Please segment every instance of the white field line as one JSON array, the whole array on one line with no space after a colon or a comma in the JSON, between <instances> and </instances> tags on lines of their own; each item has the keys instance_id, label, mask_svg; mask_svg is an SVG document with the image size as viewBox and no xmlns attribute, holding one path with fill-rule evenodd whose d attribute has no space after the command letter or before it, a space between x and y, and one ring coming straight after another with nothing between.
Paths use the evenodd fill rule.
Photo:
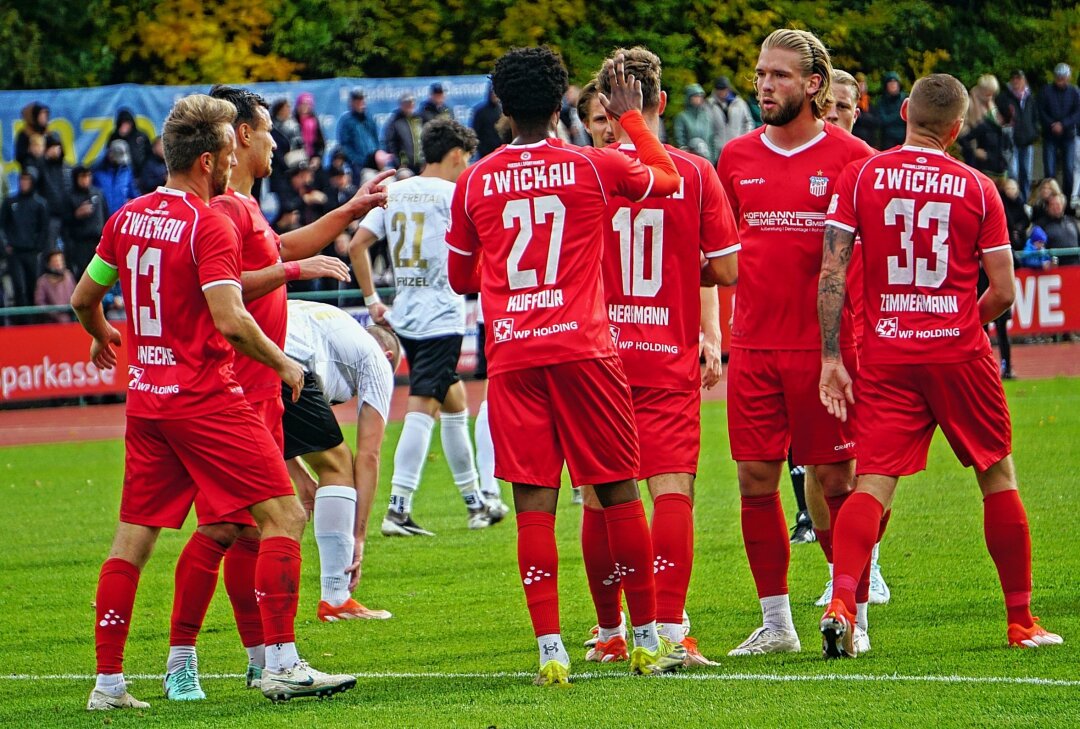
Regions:
<instances>
[{"instance_id":1,"label":"white field line","mask_svg":"<svg viewBox=\"0 0 1080 729\"><path fill-rule=\"evenodd\" d=\"M772 682L780 683L797 682L902 683L982 684L1028 685L1062 687L1080 687L1080 680L1053 679L1034 677L1007 677L946 675L852 674L787 675L771 673L732 673L678 673L659 677L660 680L691 681L711 681ZM360 672L355 674L358 679L522 679L533 678L535 674L527 672ZM0 676L0 681L92 681L96 676L89 674L54 674L48 675L8 674ZM618 673L583 672L571 676L573 681L612 678L618 678ZM201 674L201 680L235 680L244 678L244 674ZM162 680L163 674L128 674L127 678L133 680Z\"/></svg>"}]
</instances>

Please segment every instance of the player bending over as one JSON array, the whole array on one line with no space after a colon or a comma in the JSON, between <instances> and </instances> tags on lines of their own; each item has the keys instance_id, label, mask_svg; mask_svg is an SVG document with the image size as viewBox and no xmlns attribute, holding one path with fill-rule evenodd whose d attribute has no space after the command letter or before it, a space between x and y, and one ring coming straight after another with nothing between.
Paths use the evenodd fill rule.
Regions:
<instances>
[{"instance_id":1,"label":"player bending over","mask_svg":"<svg viewBox=\"0 0 1080 729\"><path fill-rule=\"evenodd\" d=\"M512 127L515 140L479 161L457 180L448 235L450 284L460 293L481 290L487 333L490 420L497 476L512 483L518 522L518 563L540 655L539 685L567 683L570 660L561 636L558 603L558 563L554 527L562 467L566 463L573 484L595 483L604 514L612 556L619 564L634 632L631 668L634 673L664 672L682 664L686 649L657 635L652 541L636 484L639 468L638 445L628 384L614 347L601 284L602 231L611 194L634 200L671 195L680 187L676 168L641 116L640 82L624 76L620 57L607 107L637 146L639 160L612 149L579 148L551 138L567 83L567 72L557 54L545 47L512 50L497 61L491 81Z\"/></svg>"},{"instance_id":2,"label":"player bending over","mask_svg":"<svg viewBox=\"0 0 1080 729\"><path fill-rule=\"evenodd\" d=\"M395 451L390 502L380 530L387 536L434 536L411 518L412 501L420 483L438 413L441 441L453 479L467 505L469 529L482 529L502 519L509 509L500 501L487 504L479 488L473 448L468 427L468 411L465 388L456 371L465 329L465 299L451 289L447 279L445 234L455 182L468 165L477 143L474 131L450 119L436 119L424 126L421 143L427 162L421 174L388 186L387 208L376 208L362 220L350 246L350 255L366 302L376 323L388 322L400 338L408 359L410 390L404 425ZM396 289L393 311L389 311L379 300L372 281L368 247L386 237L392 249Z\"/></svg>"},{"instance_id":3,"label":"player bending over","mask_svg":"<svg viewBox=\"0 0 1080 729\"><path fill-rule=\"evenodd\" d=\"M680 188L669 197L632 201L620 196L609 199L605 229L603 280L612 335L630 385L635 423L643 447L637 479L646 479L654 505L652 527L658 630L669 642L685 646L688 663L709 665L682 623L694 555L693 495L700 448L700 406L699 325L708 329L712 355L719 356L719 310L716 287L700 288L703 276L727 286L736 283L738 239L733 216L716 173L708 161L665 144L680 177ZM583 486L582 544L586 571L598 618L597 640L585 660L607 662L627 659L628 653L620 599L621 572L612 555L602 506L592 486ZM660 86L661 59L643 47L615 51L625 57L624 70L641 83L643 102L642 114L649 129L658 133L667 98ZM637 160L638 151L617 120L609 121L622 154ZM606 64L596 81L599 92L612 94L612 73ZM713 386L720 377L718 364L705 386ZM708 316L702 310L701 301L711 301ZM702 255L709 264L704 275L700 263Z\"/></svg>"},{"instance_id":4,"label":"player bending over","mask_svg":"<svg viewBox=\"0 0 1080 729\"><path fill-rule=\"evenodd\" d=\"M96 600L97 680L86 709L149 708L127 692L122 663L138 581L162 527L180 528L197 493L215 514L249 510L263 535L253 575L267 660L261 691L274 701L300 696L326 696L355 686L355 677L317 672L298 657L294 635L304 517L271 434L252 409L232 373L233 348L262 363L298 394L303 370L266 337L244 307L241 294L239 244L234 227L207 202L226 189L235 160L234 105L199 94L177 100L164 125L163 146L169 175L165 187L127 203L108 220L95 256L71 298L80 323L92 335L91 358L98 367L114 368L121 335L104 318L100 302L119 279L126 303L129 374L124 482L119 523L110 554L100 572Z\"/></svg>"},{"instance_id":5,"label":"player bending over","mask_svg":"<svg viewBox=\"0 0 1080 729\"><path fill-rule=\"evenodd\" d=\"M856 401L861 415L855 423L860 450L856 491L843 506L836 521L834 596L820 621L825 657L857 656L853 627L857 583L868 563L884 511L890 507L899 477L923 471L934 430L940 426L962 465L974 468L983 499L985 537L1004 592L1009 645L1028 647L1062 644L1062 638L1041 628L1031 614L1031 541L1011 456L1011 423L997 364L981 325L995 319L1014 302L1013 261L1002 203L991 180L946 153L961 130L969 98L963 85L950 75L936 74L918 80L900 112L907 122L905 146L850 165L843 172L827 216L818 304L822 345L820 401L842 423ZM849 262L855 254L863 260L864 339L862 368L854 385L841 357L840 333ZM980 260L990 286L980 298L976 292Z\"/></svg>"},{"instance_id":6,"label":"player bending over","mask_svg":"<svg viewBox=\"0 0 1080 729\"><path fill-rule=\"evenodd\" d=\"M304 386L296 402L283 390L285 457L303 504L313 515L313 528L320 556L321 598L317 613L320 620L328 622L363 618L388 619L392 615L384 610L370 610L351 597L360 579L368 521L379 476L380 455L393 389L393 374L400 361L400 344L390 330L374 324L366 331L350 314L334 306L308 301L290 301L285 353L305 367ZM357 397L357 434L355 458L345 441L331 406L348 401ZM300 462L301 458L316 473L315 481Z\"/></svg>"}]
</instances>

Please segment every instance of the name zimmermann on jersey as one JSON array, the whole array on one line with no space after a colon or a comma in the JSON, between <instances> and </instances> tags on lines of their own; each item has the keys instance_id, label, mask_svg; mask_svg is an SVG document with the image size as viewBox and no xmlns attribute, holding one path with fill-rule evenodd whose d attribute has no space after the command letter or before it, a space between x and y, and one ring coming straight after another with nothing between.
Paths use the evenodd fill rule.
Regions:
<instances>
[{"instance_id":1,"label":"name zimmermann on jersey","mask_svg":"<svg viewBox=\"0 0 1080 729\"><path fill-rule=\"evenodd\" d=\"M957 297L953 295L894 294L881 294L881 300L880 311L885 312L921 312L939 314L958 314L958 306Z\"/></svg>"},{"instance_id":2,"label":"name zimmermann on jersey","mask_svg":"<svg viewBox=\"0 0 1080 729\"><path fill-rule=\"evenodd\" d=\"M484 186L484 196L559 187L576 184L576 166L570 162L559 162L548 165L542 161L525 161L508 164L508 169L482 175Z\"/></svg>"}]
</instances>

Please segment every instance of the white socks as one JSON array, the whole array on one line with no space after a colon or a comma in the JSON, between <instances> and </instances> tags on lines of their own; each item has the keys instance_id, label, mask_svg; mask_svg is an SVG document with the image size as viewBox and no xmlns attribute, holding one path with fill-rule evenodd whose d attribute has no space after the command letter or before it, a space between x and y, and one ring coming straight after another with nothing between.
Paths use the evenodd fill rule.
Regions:
<instances>
[{"instance_id":1,"label":"white socks","mask_svg":"<svg viewBox=\"0 0 1080 729\"><path fill-rule=\"evenodd\" d=\"M461 493L466 506L471 512L482 508L483 500L477 485L478 474L474 465L474 452L468 429L468 409L455 413L441 413L440 418L440 434L442 447L454 481Z\"/></svg>"},{"instance_id":2,"label":"white socks","mask_svg":"<svg viewBox=\"0 0 1080 729\"><path fill-rule=\"evenodd\" d=\"M495 463L494 448L489 426L488 415L488 404L486 400L480 405L475 423L476 459L481 490L486 499L501 499L500 487L495 477Z\"/></svg>"},{"instance_id":3,"label":"white socks","mask_svg":"<svg viewBox=\"0 0 1080 729\"><path fill-rule=\"evenodd\" d=\"M633 626L633 641L635 646L642 647L650 651L656 651L659 647L659 637L656 622L652 621L642 626Z\"/></svg>"},{"instance_id":4,"label":"white socks","mask_svg":"<svg viewBox=\"0 0 1080 729\"><path fill-rule=\"evenodd\" d=\"M170 647L167 662L166 673L170 674L175 673L183 669L188 659L196 655L195 646L176 645Z\"/></svg>"},{"instance_id":5,"label":"white socks","mask_svg":"<svg viewBox=\"0 0 1080 729\"><path fill-rule=\"evenodd\" d=\"M265 656L266 662L265 669L270 673L279 674L294 667L300 661L297 651L296 646L294 642L287 643L267 644L265 647Z\"/></svg>"},{"instance_id":6,"label":"white socks","mask_svg":"<svg viewBox=\"0 0 1080 729\"><path fill-rule=\"evenodd\" d=\"M262 644L257 646L245 647L248 657L248 664L254 666L261 668L265 667L265 648Z\"/></svg>"},{"instance_id":7,"label":"white socks","mask_svg":"<svg viewBox=\"0 0 1080 729\"><path fill-rule=\"evenodd\" d=\"M880 545L880 541L874 545L872 552L871 559L872 564L878 564Z\"/></svg>"},{"instance_id":8,"label":"white socks","mask_svg":"<svg viewBox=\"0 0 1080 729\"><path fill-rule=\"evenodd\" d=\"M785 594L760 598L763 617L763 625L766 629L790 632L795 632L790 605L789 595Z\"/></svg>"},{"instance_id":9,"label":"white socks","mask_svg":"<svg viewBox=\"0 0 1080 729\"><path fill-rule=\"evenodd\" d=\"M541 667L549 661L554 660L566 666L571 662L560 634L547 634L537 637L539 653L539 661Z\"/></svg>"},{"instance_id":10,"label":"white socks","mask_svg":"<svg viewBox=\"0 0 1080 729\"><path fill-rule=\"evenodd\" d=\"M431 433L435 420L426 414L417 412L410 412L405 415L403 428L394 456L394 469L391 481L392 485L390 504L390 510L399 514L408 514L411 509L411 500L414 493L418 488L430 445Z\"/></svg>"},{"instance_id":11,"label":"white socks","mask_svg":"<svg viewBox=\"0 0 1080 729\"><path fill-rule=\"evenodd\" d=\"M352 564L355 543L354 532L357 492L354 487L341 485L328 485L316 489L314 515L314 532L319 552L322 591L320 599L337 607L349 599L348 583L350 578L344 571Z\"/></svg>"},{"instance_id":12,"label":"white socks","mask_svg":"<svg viewBox=\"0 0 1080 729\"><path fill-rule=\"evenodd\" d=\"M686 627L681 623L666 623L658 625L658 633L672 643L681 643L686 635Z\"/></svg>"},{"instance_id":13,"label":"white socks","mask_svg":"<svg viewBox=\"0 0 1080 729\"><path fill-rule=\"evenodd\" d=\"M121 697L126 691L126 684L123 672L114 674L97 674L95 689L113 697Z\"/></svg>"},{"instance_id":14,"label":"white socks","mask_svg":"<svg viewBox=\"0 0 1080 729\"><path fill-rule=\"evenodd\" d=\"M598 625L598 640L606 642L617 636L625 638L626 632L626 627L625 616L620 615L620 622L618 627L609 629Z\"/></svg>"},{"instance_id":15,"label":"white socks","mask_svg":"<svg viewBox=\"0 0 1080 729\"><path fill-rule=\"evenodd\" d=\"M868 630L868 603L857 603L856 618L856 625L864 631Z\"/></svg>"}]
</instances>

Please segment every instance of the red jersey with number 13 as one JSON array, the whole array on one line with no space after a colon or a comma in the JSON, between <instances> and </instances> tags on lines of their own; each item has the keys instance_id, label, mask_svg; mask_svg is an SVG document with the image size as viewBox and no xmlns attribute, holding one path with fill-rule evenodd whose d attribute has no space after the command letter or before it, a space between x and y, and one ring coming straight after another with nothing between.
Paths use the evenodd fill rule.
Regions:
<instances>
[{"instance_id":1,"label":"red jersey with number 13","mask_svg":"<svg viewBox=\"0 0 1080 729\"><path fill-rule=\"evenodd\" d=\"M1003 206L992 180L938 150L905 146L850 165L842 174L826 223L860 235L863 243L854 250L863 257L864 335L860 355L867 364L913 364L965 362L987 355L991 349L979 319L976 288L981 253L1011 248Z\"/></svg>"},{"instance_id":2,"label":"red jersey with number 13","mask_svg":"<svg viewBox=\"0 0 1080 729\"><path fill-rule=\"evenodd\" d=\"M232 372L234 351L215 326L203 291L218 285L240 286L239 242L233 225L196 195L160 186L157 191L129 201L108 220L96 253L106 264L117 269L124 297L127 320L126 343L129 365L127 415L150 419L182 419L198 417L244 403L244 395Z\"/></svg>"},{"instance_id":3,"label":"red jersey with number 13","mask_svg":"<svg viewBox=\"0 0 1080 729\"><path fill-rule=\"evenodd\" d=\"M531 145L505 145L471 167L457 180L446 238L448 246L462 255L482 255L481 284L485 323L489 327L486 348L490 374L573 361L615 355L605 304L601 272L603 229L607 224L607 204L616 195L639 201L652 189L653 177L650 168L614 149L581 148L548 138Z\"/></svg>"},{"instance_id":4,"label":"red jersey with number 13","mask_svg":"<svg viewBox=\"0 0 1080 729\"><path fill-rule=\"evenodd\" d=\"M634 202L619 197L609 203L603 271L611 332L631 386L683 390L700 388L699 342L700 320L700 255L710 258L734 253L740 250L733 215L715 170L707 160L665 144L681 179L679 191L667 197ZM616 148L635 159L637 150L629 143Z\"/></svg>"}]
</instances>

